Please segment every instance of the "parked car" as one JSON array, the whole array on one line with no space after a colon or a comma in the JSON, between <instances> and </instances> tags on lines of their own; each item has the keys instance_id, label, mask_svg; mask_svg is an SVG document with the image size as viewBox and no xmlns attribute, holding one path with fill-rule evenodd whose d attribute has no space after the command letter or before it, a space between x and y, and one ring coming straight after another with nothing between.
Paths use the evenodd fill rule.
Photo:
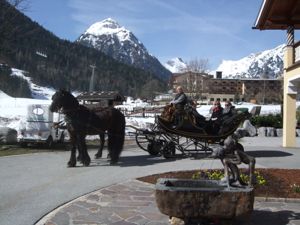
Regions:
<instances>
[{"instance_id":1,"label":"parked car","mask_svg":"<svg viewBox=\"0 0 300 225\"><path fill-rule=\"evenodd\" d=\"M20 125L17 139L21 146L27 146L27 144L34 144L41 143L46 145L46 146L51 148L56 143L60 143L64 142L65 134L63 129L55 128L53 127L53 123L63 121L64 119L63 115L58 113L52 113L49 109L49 105L36 104L32 104L27 106L27 113L26 120L21 122Z\"/></svg>"}]
</instances>

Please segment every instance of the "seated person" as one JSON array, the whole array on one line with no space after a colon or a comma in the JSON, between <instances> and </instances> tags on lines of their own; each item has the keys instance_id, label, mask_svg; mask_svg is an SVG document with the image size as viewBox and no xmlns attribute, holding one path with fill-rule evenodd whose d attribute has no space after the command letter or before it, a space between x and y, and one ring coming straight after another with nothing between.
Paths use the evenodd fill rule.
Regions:
<instances>
[{"instance_id":1,"label":"seated person","mask_svg":"<svg viewBox=\"0 0 300 225\"><path fill-rule=\"evenodd\" d=\"M184 92L182 87L180 86L179 85L176 89L177 94L176 94L174 98L170 103L172 105L174 105L175 109L174 115L175 125L178 125L182 119L181 117L184 115L184 107L188 101L188 99Z\"/></svg>"},{"instance_id":2,"label":"seated person","mask_svg":"<svg viewBox=\"0 0 300 225\"><path fill-rule=\"evenodd\" d=\"M214 104L210 110L211 112L210 125L208 129L208 132L212 134L217 134L220 127L222 121L223 111L223 107L221 105L219 100L216 100L214 103Z\"/></svg>"},{"instance_id":3,"label":"seated person","mask_svg":"<svg viewBox=\"0 0 300 225\"><path fill-rule=\"evenodd\" d=\"M223 117L222 119L224 120L236 114L235 106L232 105L230 101L226 101L225 104L225 108L223 110Z\"/></svg>"}]
</instances>

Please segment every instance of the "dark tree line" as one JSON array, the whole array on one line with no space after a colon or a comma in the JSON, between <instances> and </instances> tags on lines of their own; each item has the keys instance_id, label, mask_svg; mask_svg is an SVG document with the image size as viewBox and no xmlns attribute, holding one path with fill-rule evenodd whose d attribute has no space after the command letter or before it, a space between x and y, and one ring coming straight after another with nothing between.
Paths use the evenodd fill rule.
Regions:
<instances>
[{"instance_id":1,"label":"dark tree line","mask_svg":"<svg viewBox=\"0 0 300 225\"><path fill-rule=\"evenodd\" d=\"M95 91L105 91L114 90L126 95L146 97L151 97L155 91L164 91L167 87L165 81L159 79L153 74L118 62L112 58L92 48L90 48L65 40L60 39L26 16L17 10L5 0L0 0L0 63L6 63L12 67L25 70L35 83L42 86L50 86L57 89L62 88L70 90L88 91L90 79L92 72L90 66L92 64L96 65L95 76ZM8 86L14 85L9 80L5 80Z\"/></svg>"}]
</instances>

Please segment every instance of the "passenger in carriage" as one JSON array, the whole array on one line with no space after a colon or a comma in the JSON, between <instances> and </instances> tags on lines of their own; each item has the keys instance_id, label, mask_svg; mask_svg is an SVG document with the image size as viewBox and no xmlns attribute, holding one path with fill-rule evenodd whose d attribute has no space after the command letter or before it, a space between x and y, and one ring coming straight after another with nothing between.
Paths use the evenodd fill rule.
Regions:
<instances>
[{"instance_id":1,"label":"passenger in carriage","mask_svg":"<svg viewBox=\"0 0 300 225\"><path fill-rule=\"evenodd\" d=\"M223 114L223 107L221 105L219 100L216 100L213 105L211 109L210 108L211 115L211 119L209 120L213 121L217 121L220 120Z\"/></svg>"},{"instance_id":2,"label":"passenger in carriage","mask_svg":"<svg viewBox=\"0 0 300 225\"><path fill-rule=\"evenodd\" d=\"M213 105L211 109L210 108L211 116L210 121L210 125L208 129L208 132L212 134L217 134L219 130L222 120L223 112L223 108L219 100L216 100Z\"/></svg>"},{"instance_id":3,"label":"passenger in carriage","mask_svg":"<svg viewBox=\"0 0 300 225\"><path fill-rule=\"evenodd\" d=\"M224 120L236 114L236 112L235 105L234 107L230 101L226 101L225 104L225 108L223 110L223 120Z\"/></svg>"}]
</instances>

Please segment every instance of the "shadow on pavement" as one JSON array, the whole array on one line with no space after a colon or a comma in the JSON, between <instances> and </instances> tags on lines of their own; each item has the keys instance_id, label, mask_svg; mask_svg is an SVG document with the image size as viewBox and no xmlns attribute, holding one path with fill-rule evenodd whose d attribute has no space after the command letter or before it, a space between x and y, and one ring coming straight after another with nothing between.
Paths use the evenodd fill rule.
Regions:
<instances>
[{"instance_id":1,"label":"shadow on pavement","mask_svg":"<svg viewBox=\"0 0 300 225\"><path fill-rule=\"evenodd\" d=\"M256 157L281 157L292 156L293 154L286 152L282 151L268 150L257 150L253 151L247 151L245 152L251 156Z\"/></svg>"},{"instance_id":2,"label":"shadow on pavement","mask_svg":"<svg viewBox=\"0 0 300 225\"><path fill-rule=\"evenodd\" d=\"M292 220L300 221L300 213L292 211L285 210L273 212L272 211L260 210L254 210L250 217L249 216L249 220L245 219L241 220L239 219L234 222L234 225L240 224L247 225L264 225L268 224L277 225L281 225L294 224L289 222Z\"/></svg>"},{"instance_id":3,"label":"shadow on pavement","mask_svg":"<svg viewBox=\"0 0 300 225\"><path fill-rule=\"evenodd\" d=\"M137 156L122 156L121 155L120 160L116 165L112 165L115 166L123 167L138 166L145 166L157 164L162 163L184 159L184 157L177 157L177 154L175 157L166 159L162 157L158 156L144 155L139 155ZM109 162L106 158L102 158L100 159L92 159L90 166L90 167L101 166L110 166L109 163Z\"/></svg>"}]
</instances>

